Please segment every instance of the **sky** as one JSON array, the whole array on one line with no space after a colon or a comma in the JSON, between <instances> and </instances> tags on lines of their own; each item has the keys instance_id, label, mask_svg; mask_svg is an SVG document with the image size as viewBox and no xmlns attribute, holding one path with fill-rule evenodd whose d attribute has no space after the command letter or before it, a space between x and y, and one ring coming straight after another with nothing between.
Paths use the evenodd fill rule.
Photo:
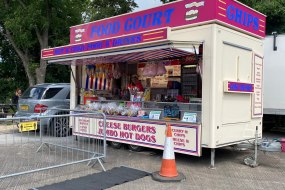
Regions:
<instances>
[{"instance_id":1,"label":"sky","mask_svg":"<svg viewBox=\"0 0 285 190\"><path fill-rule=\"evenodd\" d=\"M134 10L135 11L143 10L146 9L154 7L161 5L162 5L161 1L159 0L135 0L135 1L138 5L139 7Z\"/></svg>"}]
</instances>

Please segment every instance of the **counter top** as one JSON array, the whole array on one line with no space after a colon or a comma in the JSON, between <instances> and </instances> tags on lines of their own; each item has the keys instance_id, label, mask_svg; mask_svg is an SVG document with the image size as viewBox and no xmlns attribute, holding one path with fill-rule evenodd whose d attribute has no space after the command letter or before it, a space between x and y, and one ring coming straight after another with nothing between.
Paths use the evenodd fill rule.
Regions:
<instances>
[{"instance_id":1,"label":"counter top","mask_svg":"<svg viewBox=\"0 0 285 190\"><path fill-rule=\"evenodd\" d=\"M201 125L201 123L200 122L194 123L189 122L185 122L178 120L167 120L161 119L157 120L153 119L148 119L137 117L122 116L106 115L107 121L108 119L112 120L127 121L138 122L147 123L151 122L152 123L172 123L184 125ZM92 116L95 117L97 116ZM85 117L87 117L86 115Z\"/></svg>"}]
</instances>

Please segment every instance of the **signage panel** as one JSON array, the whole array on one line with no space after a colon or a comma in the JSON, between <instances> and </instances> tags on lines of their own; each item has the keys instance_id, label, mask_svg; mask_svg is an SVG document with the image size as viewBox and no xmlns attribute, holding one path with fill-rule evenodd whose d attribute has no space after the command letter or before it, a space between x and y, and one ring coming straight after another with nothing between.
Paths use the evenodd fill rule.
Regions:
<instances>
[{"instance_id":1,"label":"signage panel","mask_svg":"<svg viewBox=\"0 0 285 190\"><path fill-rule=\"evenodd\" d=\"M263 115L263 75L263 57L256 54L254 54L253 64L254 70L253 77L256 88L254 93L252 97L252 116L253 118L258 117L262 117Z\"/></svg>"},{"instance_id":2,"label":"signage panel","mask_svg":"<svg viewBox=\"0 0 285 190\"><path fill-rule=\"evenodd\" d=\"M265 16L244 5L232 0L181 0L150 9L109 18L76 26L70 27L70 44L86 42L118 36L127 35L140 32L156 29L167 27L176 27L195 24L210 21L214 21L218 20L230 25L238 28L260 37L265 37Z\"/></svg>"},{"instance_id":3,"label":"signage panel","mask_svg":"<svg viewBox=\"0 0 285 190\"><path fill-rule=\"evenodd\" d=\"M252 83L235 82L231 81L224 81L224 92L228 92L241 93L253 93L254 91L254 84Z\"/></svg>"},{"instance_id":4,"label":"signage panel","mask_svg":"<svg viewBox=\"0 0 285 190\"><path fill-rule=\"evenodd\" d=\"M244 5L238 3L231 0L217 0L217 7L216 5L217 11L217 19L228 24L236 27L243 30L264 38L265 36L265 29L266 17L263 15L249 8Z\"/></svg>"},{"instance_id":5,"label":"signage panel","mask_svg":"<svg viewBox=\"0 0 285 190\"><path fill-rule=\"evenodd\" d=\"M27 122L20 122L19 125L19 132L22 132L33 131L37 130L37 121L31 121Z\"/></svg>"},{"instance_id":6,"label":"signage panel","mask_svg":"<svg viewBox=\"0 0 285 190\"><path fill-rule=\"evenodd\" d=\"M167 39L167 28L162 28L164 29L155 30L136 34L107 39L84 43L64 46L54 48L50 49L46 49L42 50L42 55L41 55L43 59L46 58L60 56L75 54L81 53L85 53L99 50L112 48L130 45L139 44L143 43L156 41L163 40Z\"/></svg>"},{"instance_id":7,"label":"signage panel","mask_svg":"<svg viewBox=\"0 0 285 190\"><path fill-rule=\"evenodd\" d=\"M166 123L165 121L143 120L137 119L139 118L134 119L123 117L111 117L106 120L106 136L107 140L130 144L159 149L164 149ZM201 125L197 125L188 123L170 123L172 128L173 136L174 148L175 152L191 155L200 156L201 154ZM75 135L83 136L93 138L103 138L103 120L95 118L75 117L75 125L73 133Z\"/></svg>"}]
</instances>

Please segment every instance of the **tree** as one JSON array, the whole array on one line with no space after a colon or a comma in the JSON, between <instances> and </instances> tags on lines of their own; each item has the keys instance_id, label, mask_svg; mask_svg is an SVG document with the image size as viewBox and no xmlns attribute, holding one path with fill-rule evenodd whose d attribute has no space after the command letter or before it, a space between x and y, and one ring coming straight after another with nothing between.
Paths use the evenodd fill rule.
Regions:
<instances>
[{"instance_id":1,"label":"tree","mask_svg":"<svg viewBox=\"0 0 285 190\"><path fill-rule=\"evenodd\" d=\"M285 31L285 0L261 0L257 1L249 0L238 0L241 2L264 14L267 16L266 21L266 34L270 34L274 31L276 31L279 33L284 33Z\"/></svg>"},{"instance_id":2,"label":"tree","mask_svg":"<svg viewBox=\"0 0 285 190\"><path fill-rule=\"evenodd\" d=\"M0 16L0 33L12 46L22 63L28 79L30 87L36 83L41 83L45 82L47 65L46 61L40 59L40 50L46 48L67 44L69 41L69 27L75 25L80 24L84 21L86 22L120 14L132 11L137 6L134 0L61 0L0 0L0 5L1 9Z\"/></svg>"},{"instance_id":3,"label":"tree","mask_svg":"<svg viewBox=\"0 0 285 190\"><path fill-rule=\"evenodd\" d=\"M60 1L52 0L0 0L0 5L1 9L0 16L0 32L12 46L22 63L30 85L34 85L36 83L42 83L45 81L47 62L40 59L40 50L52 46L62 45L68 42L69 36L69 26L81 23L82 15L85 4L80 0L62 0Z\"/></svg>"},{"instance_id":4,"label":"tree","mask_svg":"<svg viewBox=\"0 0 285 190\"><path fill-rule=\"evenodd\" d=\"M10 99L12 98L17 88L24 89L28 86L24 69L18 57L13 49L7 40L5 40L4 36L0 34L0 66L0 98L0 103L11 103Z\"/></svg>"},{"instance_id":5,"label":"tree","mask_svg":"<svg viewBox=\"0 0 285 190\"><path fill-rule=\"evenodd\" d=\"M134 0L95 0L97 1L92 1L90 2L86 13L89 17L91 22L92 21L110 17L127 13L133 11L137 6L137 5Z\"/></svg>"}]
</instances>

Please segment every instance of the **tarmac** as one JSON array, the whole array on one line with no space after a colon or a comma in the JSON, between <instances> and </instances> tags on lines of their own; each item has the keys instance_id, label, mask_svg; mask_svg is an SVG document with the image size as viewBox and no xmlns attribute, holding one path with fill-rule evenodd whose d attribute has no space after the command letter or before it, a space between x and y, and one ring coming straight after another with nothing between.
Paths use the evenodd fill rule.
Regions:
<instances>
[{"instance_id":1,"label":"tarmac","mask_svg":"<svg viewBox=\"0 0 285 190\"><path fill-rule=\"evenodd\" d=\"M186 180L174 183L165 183L154 181L150 176L109 188L111 190L148 190L152 189L163 190L199 190L203 189L216 190L236 190L243 189L256 190L254 189L262 190L285 189L285 153L277 152L258 152L258 158L259 166L254 169L244 164L243 160L245 157L253 154L253 150L239 151L230 147L219 149L216 150L215 168L210 170L210 149L202 149L202 157L196 157L179 154L175 154L177 167L178 171L185 175ZM24 175L17 177L12 177L0 180L0 189L29 189L59 182L69 179L103 171L98 163L92 168L84 164L78 164L72 166L64 167L47 171ZM149 172L157 172L160 168L162 156L162 151L159 150L147 149L141 152L132 152L125 148L118 149L107 147L107 156L104 165L107 170L120 166L125 166L138 169ZM0 154L1 165L0 170L0 174L9 167L20 167L22 162L18 164L9 165L12 161L8 154L3 155L3 147ZM285 136L285 134L276 133L268 135L271 137ZM22 160L25 150L16 159ZM12 148L6 147L12 152Z\"/></svg>"}]
</instances>

